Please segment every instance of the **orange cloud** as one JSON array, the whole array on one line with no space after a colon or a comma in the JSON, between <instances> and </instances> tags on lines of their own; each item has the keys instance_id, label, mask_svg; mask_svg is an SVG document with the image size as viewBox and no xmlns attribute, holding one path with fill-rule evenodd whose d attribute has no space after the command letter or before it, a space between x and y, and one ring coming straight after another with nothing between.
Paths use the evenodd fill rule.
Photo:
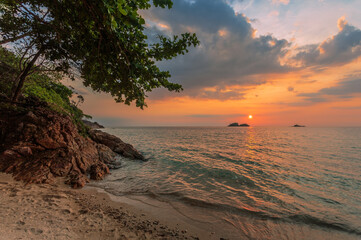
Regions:
<instances>
[{"instance_id":1,"label":"orange cloud","mask_svg":"<svg viewBox=\"0 0 361 240\"><path fill-rule=\"evenodd\" d=\"M339 31L342 31L348 22L345 20L345 16L343 16L339 18L337 24Z\"/></svg>"},{"instance_id":2,"label":"orange cloud","mask_svg":"<svg viewBox=\"0 0 361 240\"><path fill-rule=\"evenodd\" d=\"M169 30L171 29L169 25L160 23L156 24L161 28Z\"/></svg>"},{"instance_id":3,"label":"orange cloud","mask_svg":"<svg viewBox=\"0 0 361 240\"><path fill-rule=\"evenodd\" d=\"M288 3L289 5L290 0L272 0L273 5L274 4L278 4L276 5L281 4L287 5Z\"/></svg>"},{"instance_id":4,"label":"orange cloud","mask_svg":"<svg viewBox=\"0 0 361 240\"><path fill-rule=\"evenodd\" d=\"M226 37L229 33L226 29L222 29L218 31L219 36L224 37Z\"/></svg>"}]
</instances>

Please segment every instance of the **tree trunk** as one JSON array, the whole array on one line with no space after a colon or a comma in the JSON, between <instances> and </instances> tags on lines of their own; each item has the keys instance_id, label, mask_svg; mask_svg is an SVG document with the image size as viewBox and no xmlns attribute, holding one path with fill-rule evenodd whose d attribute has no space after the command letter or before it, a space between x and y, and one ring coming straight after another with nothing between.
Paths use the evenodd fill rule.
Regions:
<instances>
[{"instance_id":1,"label":"tree trunk","mask_svg":"<svg viewBox=\"0 0 361 240\"><path fill-rule=\"evenodd\" d=\"M12 98L12 102L15 103L17 101L27 76L28 76L31 69L34 65L36 61L39 57L43 51L43 48L41 48L36 54L33 58L27 65L26 67L20 74L16 79L15 83L16 89L15 87L14 93Z\"/></svg>"}]
</instances>

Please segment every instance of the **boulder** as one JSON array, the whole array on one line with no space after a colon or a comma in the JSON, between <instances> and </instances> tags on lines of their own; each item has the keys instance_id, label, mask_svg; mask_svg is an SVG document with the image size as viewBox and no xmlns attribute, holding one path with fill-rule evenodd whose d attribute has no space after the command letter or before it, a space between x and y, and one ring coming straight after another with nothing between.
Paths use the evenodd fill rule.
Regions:
<instances>
[{"instance_id":1,"label":"boulder","mask_svg":"<svg viewBox=\"0 0 361 240\"><path fill-rule=\"evenodd\" d=\"M24 181L28 183L48 183L53 181L55 177L65 177L69 179L68 183L77 188L82 187L88 180L88 175L91 174L93 178L99 180L109 173L109 169L104 163L110 163L115 161L115 155L108 147L96 143L88 137L84 137L79 134L76 127L68 116L62 115L47 108L41 107L36 107L27 112L20 112L9 109L0 108L1 133L0 152L0 172L4 172L13 174L15 179ZM98 166L92 173L93 166Z\"/></svg>"},{"instance_id":2,"label":"boulder","mask_svg":"<svg viewBox=\"0 0 361 240\"><path fill-rule=\"evenodd\" d=\"M115 160L117 154L114 152L108 147L102 144L97 144L96 146L98 151L100 160L106 164L112 164L116 161Z\"/></svg>"},{"instance_id":3,"label":"boulder","mask_svg":"<svg viewBox=\"0 0 361 240\"><path fill-rule=\"evenodd\" d=\"M131 145L123 142L122 140L115 136L101 131L93 129L89 131L90 136L92 140L100 144L102 144L108 147L113 151L127 158L141 160L145 161L145 159L143 155L139 152Z\"/></svg>"},{"instance_id":4,"label":"boulder","mask_svg":"<svg viewBox=\"0 0 361 240\"><path fill-rule=\"evenodd\" d=\"M89 177L94 180L102 180L109 172L109 168L119 168L118 153L127 158L144 160L144 157L131 145L125 143L115 136L96 130L90 130L90 137L85 137L79 134L78 130L69 116L61 114L49 109L46 104L44 104L35 99L29 99L25 101L28 105L19 109L12 107L0 107L0 172L4 172L12 174L16 180L21 180L27 183L50 183L57 177L65 177L70 185L75 188L81 188L89 181Z\"/></svg>"},{"instance_id":5,"label":"boulder","mask_svg":"<svg viewBox=\"0 0 361 240\"><path fill-rule=\"evenodd\" d=\"M105 175L109 174L109 168L104 163L100 162L99 163L92 165L90 169L90 179L95 180L101 180L103 179Z\"/></svg>"},{"instance_id":6,"label":"boulder","mask_svg":"<svg viewBox=\"0 0 361 240\"><path fill-rule=\"evenodd\" d=\"M74 174L76 175L71 175L67 181L65 183L71 186L72 188L77 189L83 188L86 184L87 183L89 183L89 179L85 176L84 175L80 175Z\"/></svg>"}]
</instances>

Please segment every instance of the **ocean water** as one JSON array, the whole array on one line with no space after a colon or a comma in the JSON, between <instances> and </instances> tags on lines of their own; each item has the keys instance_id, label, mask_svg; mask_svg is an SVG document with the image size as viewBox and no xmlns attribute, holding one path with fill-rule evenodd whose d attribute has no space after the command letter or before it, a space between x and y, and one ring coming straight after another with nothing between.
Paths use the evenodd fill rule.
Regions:
<instances>
[{"instance_id":1,"label":"ocean water","mask_svg":"<svg viewBox=\"0 0 361 240\"><path fill-rule=\"evenodd\" d=\"M218 228L229 239L361 239L361 128L321 128L261 127L239 128L215 127L145 127L143 128L110 128L103 130L120 137L124 141L132 144L147 157L147 162L120 159L123 167L114 171L106 180L93 184L112 194L120 196L145 196L169 203L181 214L193 221Z\"/></svg>"}]
</instances>

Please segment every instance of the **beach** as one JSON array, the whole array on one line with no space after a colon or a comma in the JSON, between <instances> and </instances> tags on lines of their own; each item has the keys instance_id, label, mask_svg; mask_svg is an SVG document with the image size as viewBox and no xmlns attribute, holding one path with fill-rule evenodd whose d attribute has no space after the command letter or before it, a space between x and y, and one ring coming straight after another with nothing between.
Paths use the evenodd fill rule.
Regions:
<instances>
[{"instance_id":1,"label":"beach","mask_svg":"<svg viewBox=\"0 0 361 240\"><path fill-rule=\"evenodd\" d=\"M26 185L21 182L14 181L10 175L0 173L0 240L23 239L198 239L188 231L170 223L165 223L156 219L147 213L143 212L124 203L112 201L107 194L98 192L94 189L90 188L75 190L64 184L64 179L59 178L52 184L32 184Z\"/></svg>"}]
</instances>

